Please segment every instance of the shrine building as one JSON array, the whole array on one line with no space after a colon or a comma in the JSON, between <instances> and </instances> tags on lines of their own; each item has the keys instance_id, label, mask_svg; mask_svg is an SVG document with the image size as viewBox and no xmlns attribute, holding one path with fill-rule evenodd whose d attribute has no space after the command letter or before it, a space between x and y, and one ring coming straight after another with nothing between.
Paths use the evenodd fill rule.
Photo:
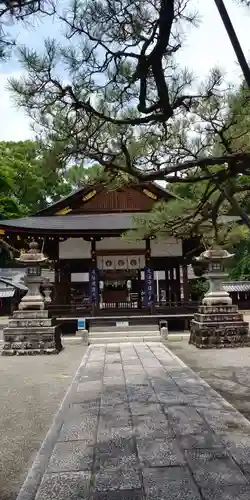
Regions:
<instances>
[{"instance_id":1,"label":"shrine building","mask_svg":"<svg viewBox=\"0 0 250 500\"><path fill-rule=\"evenodd\" d=\"M75 192L34 215L18 219L0 220L0 229L1 237L15 248L27 248L29 241L34 239L40 244L43 251L49 258L51 263L51 279L53 283L51 313L61 319L74 319L79 317L136 316L163 315L175 321L182 318L191 316L197 305L190 301L187 266L190 262L194 242L175 239L166 235L165 239L156 239L152 237L132 242L121 237L123 233L133 228L133 216L143 216L150 212L156 202L170 200L174 195L154 183L125 185L113 191L100 183L95 185L82 187Z\"/></svg>"}]
</instances>

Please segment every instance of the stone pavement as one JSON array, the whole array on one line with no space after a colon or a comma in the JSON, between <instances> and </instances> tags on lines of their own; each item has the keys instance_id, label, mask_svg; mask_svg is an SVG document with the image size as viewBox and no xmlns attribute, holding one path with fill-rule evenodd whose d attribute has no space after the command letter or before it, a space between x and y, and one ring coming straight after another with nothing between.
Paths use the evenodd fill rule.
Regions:
<instances>
[{"instance_id":1,"label":"stone pavement","mask_svg":"<svg viewBox=\"0 0 250 500\"><path fill-rule=\"evenodd\" d=\"M18 500L145 500L250 500L250 423L197 375L185 365L161 343L123 344L95 345L89 348L36 459L18 496Z\"/></svg>"}]
</instances>

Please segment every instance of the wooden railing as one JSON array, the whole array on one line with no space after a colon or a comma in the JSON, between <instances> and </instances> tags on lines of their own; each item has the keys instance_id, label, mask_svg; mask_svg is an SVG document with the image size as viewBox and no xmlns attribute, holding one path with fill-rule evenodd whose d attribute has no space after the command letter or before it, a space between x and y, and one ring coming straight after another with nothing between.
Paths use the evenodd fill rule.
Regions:
<instances>
[{"instance_id":1,"label":"wooden railing","mask_svg":"<svg viewBox=\"0 0 250 500\"><path fill-rule=\"evenodd\" d=\"M160 314L169 315L167 314L175 315L192 314L196 312L199 304L196 302L167 302L169 303L156 302L150 307L143 307L145 306L138 307L138 302L110 302L99 304L98 308L90 303L62 305L54 304L50 304L47 308L52 316L63 317L89 317L93 315L95 316L109 314L107 315L119 313L123 314L131 312L134 314Z\"/></svg>"},{"instance_id":2,"label":"wooden railing","mask_svg":"<svg viewBox=\"0 0 250 500\"><path fill-rule=\"evenodd\" d=\"M138 302L116 301L118 302L104 302L99 304L99 308L102 309L117 309L115 308L122 309L138 309Z\"/></svg>"},{"instance_id":3,"label":"wooden railing","mask_svg":"<svg viewBox=\"0 0 250 500\"><path fill-rule=\"evenodd\" d=\"M200 303L201 302L190 301L188 302L182 301L178 302L165 302L167 303L159 302L155 302L153 306L154 310L159 312L168 311L168 314L174 314L175 312L177 315L180 310L182 314L186 313L187 314L196 312Z\"/></svg>"},{"instance_id":4,"label":"wooden railing","mask_svg":"<svg viewBox=\"0 0 250 500\"><path fill-rule=\"evenodd\" d=\"M51 316L64 317L71 316L78 317L82 317L91 316L92 312L92 306L90 303L76 304L55 304L51 303L47 307Z\"/></svg>"}]
</instances>

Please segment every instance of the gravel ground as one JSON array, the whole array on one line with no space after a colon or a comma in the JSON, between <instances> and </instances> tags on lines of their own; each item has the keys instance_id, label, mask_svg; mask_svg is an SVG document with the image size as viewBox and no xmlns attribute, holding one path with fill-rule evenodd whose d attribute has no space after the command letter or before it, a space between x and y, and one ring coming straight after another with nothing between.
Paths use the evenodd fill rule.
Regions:
<instances>
[{"instance_id":1,"label":"gravel ground","mask_svg":"<svg viewBox=\"0 0 250 500\"><path fill-rule=\"evenodd\" d=\"M0 357L0 500L15 500L21 486L46 434L52 423L53 417L57 411L85 352L86 347L77 345L68 345L58 356L10 357Z\"/></svg>"},{"instance_id":2,"label":"gravel ground","mask_svg":"<svg viewBox=\"0 0 250 500\"><path fill-rule=\"evenodd\" d=\"M180 341L168 341L166 344L173 352L204 379L228 401L233 405L250 420L250 348L232 348L204 350L188 344L188 339Z\"/></svg>"}]
</instances>

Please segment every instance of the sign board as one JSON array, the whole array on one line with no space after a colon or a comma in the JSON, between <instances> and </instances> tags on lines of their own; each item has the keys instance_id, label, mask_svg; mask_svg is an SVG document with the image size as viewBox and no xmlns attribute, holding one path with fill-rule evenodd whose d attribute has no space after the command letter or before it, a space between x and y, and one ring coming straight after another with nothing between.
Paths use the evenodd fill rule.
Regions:
<instances>
[{"instance_id":1,"label":"sign board","mask_svg":"<svg viewBox=\"0 0 250 500\"><path fill-rule=\"evenodd\" d=\"M89 276L90 292L91 303L97 305L99 302L99 282L97 270L94 266L89 272Z\"/></svg>"},{"instance_id":2,"label":"sign board","mask_svg":"<svg viewBox=\"0 0 250 500\"><path fill-rule=\"evenodd\" d=\"M86 328L86 322L85 318L78 318L78 330L85 330Z\"/></svg>"},{"instance_id":3,"label":"sign board","mask_svg":"<svg viewBox=\"0 0 250 500\"><path fill-rule=\"evenodd\" d=\"M129 326L129 322L127 321L118 321L120 322L116 322L116 327L127 327Z\"/></svg>"},{"instance_id":4,"label":"sign board","mask_svg":"<svg viewBox=\"0 0 250 500\"><path fill-rule=\"evenodd\" d=\"M151 306L153 302L154 290L154 274L152 269L148 267L147 266L144 270L144 294L145 292L144 299L144 304L147 308Z\"/></svg>"}]
</instances>

